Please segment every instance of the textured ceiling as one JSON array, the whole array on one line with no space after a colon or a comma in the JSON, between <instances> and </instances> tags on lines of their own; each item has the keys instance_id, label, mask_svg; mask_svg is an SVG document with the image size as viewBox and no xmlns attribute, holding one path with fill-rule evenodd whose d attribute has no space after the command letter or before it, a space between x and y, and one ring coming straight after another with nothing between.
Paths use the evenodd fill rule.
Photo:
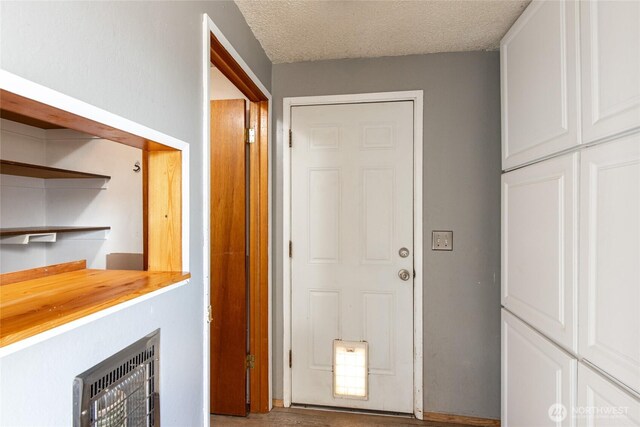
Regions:
<instances>
[{"instance_id":1,"label":"textured ceiling","mask_svg":"<svg viewBox=\"0 0 640 427\"><path fill-rule=\"evenodd\" d=\"M417 1L395 0L359 1L280 0L235 0L252 30L273 63L280 63L345 58L392 56L416 54L496 49L501 38L530 1L510 0L495 1L473 0L467 1L455 0L439 1L429 0Z\"/></svg>"}]
</instances>

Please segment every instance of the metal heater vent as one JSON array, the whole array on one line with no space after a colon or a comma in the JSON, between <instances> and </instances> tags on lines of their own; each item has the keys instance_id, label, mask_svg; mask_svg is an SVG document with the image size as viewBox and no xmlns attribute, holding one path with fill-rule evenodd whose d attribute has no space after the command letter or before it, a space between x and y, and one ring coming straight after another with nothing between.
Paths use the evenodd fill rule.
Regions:
<instances>
[{"instance_id":1,"label":"metal heater vent","mask_svg":"<svg viewBox=\"0 0 640 427\"><path fill-rule=\"evenodd\" d=\"M76 377L73 385L74 401L74 427L159 427L159 344L160 332L158 330L140 340Z\"/></svg>"}]
</instances>

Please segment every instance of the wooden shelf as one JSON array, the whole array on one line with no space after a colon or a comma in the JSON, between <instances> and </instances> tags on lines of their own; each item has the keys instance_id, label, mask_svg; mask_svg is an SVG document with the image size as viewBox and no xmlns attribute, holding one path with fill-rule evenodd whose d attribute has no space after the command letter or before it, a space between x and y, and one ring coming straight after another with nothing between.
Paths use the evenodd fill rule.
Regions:
<instances>
[{"instance_id":1,"label":"wooden shelf","mask_svg":"<svg viewBox=\"0 0 640 427\"><path fill-rule=\"evenodd\" d=\"M0 118L24 124L30 126L37 127L43 129L63 129L63 127L50 123L46 121L35 119L31 117L16 113L0 108Z\"/></svg>"},{"instance_id":2,"label":"wooden shelf","mask_svg":"<svg viewBox=\"0 0 640 427\"><path fill-rule=\"evenodd\" d=\"M0 348L9 345L62 325L185 280L191 276L185 272L160 272L80 269L42 277L42 271L32 279L15 282L16 272L0 276Z\"/></svg>"},{"instance_id":3,"label":"wooden shelf","mask_svg":"<svg viewBox=\"0 0 640 427\"><path fill-rule=\"evenodd\" d=\"M78 226L43 226L39 227L29 227L7 228L0 228L0 237L5 237L29 234L60 233L81 232L111 230L111 226L88 226L84 227Z\"/></svg>"},{"instance_id":4,"label":"wooden shelf","mask_svg":"<svg viewBox=\"0 0 640 427\"><path fill-rule=\"evenodd\" d=\"M108 180L112 177L108 176L78 171L55 168L45 166L23 163L5 160L0 160L0 174L47 179L78 179L95 178Z\"/></svg>"}]
</instances>

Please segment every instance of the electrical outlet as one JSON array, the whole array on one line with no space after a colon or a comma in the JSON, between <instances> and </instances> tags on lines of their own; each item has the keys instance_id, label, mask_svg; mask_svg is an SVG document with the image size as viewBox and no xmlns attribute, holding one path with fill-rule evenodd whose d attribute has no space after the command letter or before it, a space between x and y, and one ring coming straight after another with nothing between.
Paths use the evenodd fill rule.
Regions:
<instances>
[{"instance_id":1,"label":"electrical outlet","mask_svg":"<svg viewBox=\"0 0 640 427\"><path fill-rule=\"evenodd\" d=\"M432 250L447 251L453 251L453 241L452 243L453 235L453 231L432 231Z\"/></svg>"}]
</instances>

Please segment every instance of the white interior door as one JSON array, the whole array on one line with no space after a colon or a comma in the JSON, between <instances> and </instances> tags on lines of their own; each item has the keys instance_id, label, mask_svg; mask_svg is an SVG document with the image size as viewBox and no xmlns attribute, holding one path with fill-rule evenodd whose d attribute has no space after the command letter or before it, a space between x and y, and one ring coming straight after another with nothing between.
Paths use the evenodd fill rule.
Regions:
<instances>
[{"instance_id":1,"label":"white interior door","mask_svg":"<svg viewBox=\"0 0 640 427\"><path fill-rule=\"evenodd\" d=\"M291 107L292 147L291 151L292 175L292 230L292 403L299 403L409 413L413 413L413 101ZM337 384L345 387L334 393L334 340L366 342L368 346L368 367L366 396L344 396L353 392L359 394L358 368L337 367L336 372L341 376ZM355 347L347 345L349 351L346 357L357 353ZM398 275L404 269L409 275L404 280ZM405 258L400 255L401 247L407 249Z\"/></svg>"}]
</instances>

